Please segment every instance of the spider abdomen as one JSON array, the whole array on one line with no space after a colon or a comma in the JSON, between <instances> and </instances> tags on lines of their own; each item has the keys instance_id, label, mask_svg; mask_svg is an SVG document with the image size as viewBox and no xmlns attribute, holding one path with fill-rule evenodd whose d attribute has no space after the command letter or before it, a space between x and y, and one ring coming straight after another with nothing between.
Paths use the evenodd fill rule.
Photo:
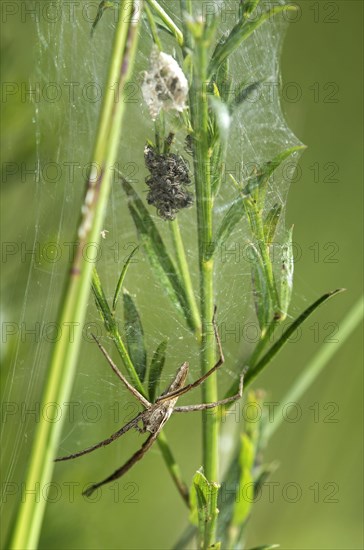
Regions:
<instances>
[{"instance_id":1,"label":"spider abdomen","mask_svg":"<svg viewBox=\"0 0 364 550\"><path fill-rule=\"evenodd\" d=\"M143 418L143 424L144 426L143 431L148 431L151 433L155 433L158 429L165 424L171 415L173 411L173 407L170 401L163 406L159 405L151 408L145 418Z\"/></svg>"}]
</instances>

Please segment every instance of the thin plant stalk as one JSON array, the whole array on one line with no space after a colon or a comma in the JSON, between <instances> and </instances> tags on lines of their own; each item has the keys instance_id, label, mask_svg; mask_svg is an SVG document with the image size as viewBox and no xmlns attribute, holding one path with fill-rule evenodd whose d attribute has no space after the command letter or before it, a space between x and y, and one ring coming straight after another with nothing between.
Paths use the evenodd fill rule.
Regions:
<instances>
[{"instance_id":1,"label":"thin plant stalk","mask_svg":"<svg viewBox=\"0 0 364 550\"><path fill-rule=\"evenodd\" d=\"M192 80L189 93L190 116L193 133L193 156L196 200L200 289L201 339L200 350L201 370L202 376L215 364L215 339L212 327L212 321L214 310L214 265L213 258L207 254L213 238L212 213L213 202L211 186L209 144L209 116L206 83L208 79L208 42L204 23L200 22L199 32L195 32L193 38L186 19L192 19L192 3L188 0L179 0L182 14L185 45L184 54L188 56L191 46L194 53ZM203 412L203 434L202 438L204 475L209 482L218 482L219 476L218 453L219 427L217 409L212 409ZM216 372L205 381L202 387L202 402L217 402L218 396ZM213 544L216 538L217 514L211 520L203 545L206 549ZM199 23L195 21L195 30Z\"/></svg>"},{"instance_id":2,"label":"thin plant stalk","mask_svg":"<svg viewBox=\"0 0 364 550\"><path fill-rule=\"evenodd\" d=\"M201 352L201 371L204 375L213 365L215 361L215 341L212 326L213 310L214 312L213 258L206 259L206 253L212 240L212 203L211 182L209 166L208 127L208 105L205 82L207 81L208 49L204 37L204 30L202 30L201 37L195 39L196 57L193 66L193 77L190 92L191 121L193 130L194 170L195 178L199 259L200 287L200 303L202 327ZM219 430L217 410L212 409L203 413L203 456L204 474L209 482L218 482L218 440ZM216 402L218 398L216 374L212 374L202 386L202 402ZM205 542L209 545L214 541L215 533L215 526L211 526L209 533L210 540Z\"/></svg>"},{"instance_id":3,"label":"thin plant stalk","mask_svg":"<svg viewBox=\"0 0 364 550\"><path fill-rule=\"evenodd\" d=\"M92 167L86 186L86 193L80 222L75 240L78 244L64 292L58 323L60 327L70 326L74 328L73 341L69 338L66 330L61 330L61 336L54 347L42 398L42 408L51 403L57 403L62 407L70 398L87 306L93 264L83 253L90 243L98 243L109 197L113 173L110 167L115 163L126 103L124 96L125 84L129 80L134 62L137 43L141 9L143 0L125 3L125 13L120 17L116 28L112 54L92 160ZM34 489L36 494L20 503L10 538L9 548L22 550L37 548L46 504L43 491L52 478L55 457L62 431L62 421L58 418L50 419L49 414L47 419L41 418L35 433L25 485L29 490ZM117 83L117 93L115 96L115 83ZM58 414L53 406L54 415Z\"/></svg>"},{"instance_id":4,"label":"thin plant stalk","mask_svg":"<svg viewBox=\"0 0 364 550\"><path fill-rule=\"evenodd\" d=\"M195 298L194 292L187 260L187 259L178 221L177 219L170 223L171 230L176 256L178 266L186 292L195 328L195 335L198 342L201 340L201 324L200 315Z\"/></svg>"}]
</instances>

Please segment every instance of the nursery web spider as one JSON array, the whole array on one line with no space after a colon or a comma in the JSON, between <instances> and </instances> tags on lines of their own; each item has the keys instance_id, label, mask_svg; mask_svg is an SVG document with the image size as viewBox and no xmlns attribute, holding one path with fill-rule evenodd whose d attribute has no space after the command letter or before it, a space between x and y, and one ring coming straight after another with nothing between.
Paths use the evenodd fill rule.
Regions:
<instances>
[{"instance_id":1,"label":"nursery web spider","mask_svg":"<svg viewBox=\"0 0 364 550\"><path fill-rule=\"evenodd\" d=\"M219 353L219 358L216 364L204 375L192 383L185 385L189 370L189 364L185 361L178 369L175 377L169 386L152 404L131 385L119 370L97 338L93 337L112 369L127 388L142 404L146 408L123 427L106 439L90 447L76 453L55 459L56 462L74 459L89 453L101 447L108 445L132 428L134 428L141 433L150 432L149 436L138 451L122 466L105 479L88 487L82 494L89 496L98 488L119 478L127 472L136 462L140 460L151 447L156 440L163 427L174 412L189 412L206 410L235 401L242 397L244 372L240 377L239 392L234 395L213 403L209 403L176 407L176 403L179 397L200 385L225 362L214 314L213 323L214 331Z\"/></svg>"}]
</instances>

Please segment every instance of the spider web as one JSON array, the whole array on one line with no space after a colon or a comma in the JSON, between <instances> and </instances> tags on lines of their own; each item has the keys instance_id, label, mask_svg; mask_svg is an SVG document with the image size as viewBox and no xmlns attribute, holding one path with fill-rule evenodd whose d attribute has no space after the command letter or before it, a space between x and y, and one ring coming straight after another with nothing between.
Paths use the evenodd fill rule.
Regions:
<instances>
[{"instance_id":1,"label":"spider web","mask_svg":"<svg viewBox=\"0 0 364 550\"><path fill-rule=\"evenodd\" d=\"M4 537L24 488L22 485L36 423L48 412L39 409L40 398L52 344L59 330L70 330L70 327L55 327L66 270L82 200L85 178L96 128L117 12L106 11L91 41L89 32L98 2L39 2L39 12L28 20L34 40L34 67L25 83L34 88L39 85L40 95L33 95L33 123L31 132L34 145L34 168L30 197L28 192L18 198L18 211L26 214L17 218L15 229L8 230L6 241L18 243L20 254L9 258L4 269L2 325L8 328L8 337L2 339L3 355L2 413L4 420L1 433L3 498L0 504ZM257 30L234 55L231 65L235 88L243 81L248 85L258 81L262 84L254 95L237 109L229 138L225 178L216 202L215 228L236 195L228 174L233 174L237 180L287 148L300 143L288 128L279 104L279 55L287 22L284 16L277 16ZM77 374L69 405L58 414L66 414L60 455L82 449L114 432L115 423L128 421L138 408L113 375L91 342L90 333L105 334L91 296ZM244 223L235 230L216 262L216 302L218 307L218 321L227 362L220 374L219 390L222 397L254 343L256 320L251 297L250 266L244 254L250 239L248 229ZM143 323L149 362L157 345L168 337L167 361L161 382L166 387L181 361L189 360L191 381L199 376L198 350L182 318L171 305L141 251L130 266L124 285L135 298ZM132 436L110 452L101 472L98 455L87 462L71 464L68 470L56 469L54 493L60 488L62 498L48 506L41 545L48 548L115 547L115 536L98 520L86 534L80 533L72 517L74 506L70 506L70 491L67 484L81 479L89 483L91 474L101 478L128 457L140 440ZM133 82L130 84L124 128L117 165L145 200L147 190L143 151L147 139L154 140L154 128L141 94L142 71L148 69L152 42L144 24ZM111 300L123 262L137 243L137 235L119 182L115 179L104 227L105 232L99 249L99 273L108 298ZM194 208L181 212L179 217L195 290L198 289L196 226ZM188 457L194 464L187 466L187 475L196 469L197 452L186 449L179 443L178 430L196 430L197 416L190 420L175 420L176 433L167 433L186 462ZM290 180L279 170L270 183L267 208L279 202L284 209ZM225 33L237 21L238 2L233 0L212 3L222 18L219 33ZM5 195L4 226L14 227L7 204L14 205L12 196ZM132 526L137 515L133 506L123 507L124 523ZM167 243L172 244L166 223L151 212ZM177 131L176 151L184 156L184 135ZM173 50L172 40L162 34L166 53L180 55ZM227 455L233 439L225 436L224 448ZM109 510L110 520L118 521L118 509ZM154 464L161 469L161 460L156 446ZM184 402L200 402L198 391ZM147 470L141 470L139 486L146 482ZM160 2L167 11L171 12L173 2ZM283 220L278 229L278 241L285 231ZM67 518L68 530L65 534L60 517ZM81 506L80 521L88 509ZM268 2L262 0L262 8L269 8ZM120 323L122 328L122 308L119 307ZM19 13L18 29L23 29ZM141 511L147 500L137 505ZM78 495L82 486L73 490Z\"/></svg>"}]
</instances>

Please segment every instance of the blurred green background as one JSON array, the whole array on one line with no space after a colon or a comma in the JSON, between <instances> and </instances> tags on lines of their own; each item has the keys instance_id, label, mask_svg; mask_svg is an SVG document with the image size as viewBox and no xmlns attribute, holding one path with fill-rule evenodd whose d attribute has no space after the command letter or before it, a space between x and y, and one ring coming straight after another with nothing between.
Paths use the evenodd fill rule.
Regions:
<instances>
[{"instance_id":1,"label":"blurred green background","mask_svg":"<svg viewBox=\"0 0 364 550\"><path fill-rule=\"evenodd\" d=\"M55 320L65 274L67 246L62 246L61 258L51 243L72 241L84 187L81 171L77 167L73 179L64 162L88 162L97 118L99 101L69 101L65 94L53 101L30 101L25 89L31 84L57 81L57 74L67 65L67 80L77 82L79 77L102 84L107 66L109 36L99 37L100 50L90 50L86 16L77 33L72 32L72 21L39 26L23 8L33 3L2 2L3 22L1 49L2 111L2 304L1 393L3 418L2 445L2 546L19 499L37 414L43 413L36 410L51 346L52 326L46 334L25 334ZM340 321L362 293L362 83L363 50L362 29L363 3L347 0L331 2L299 1L299 17L288 29L282 53L282 108L291 129L308 148L300 160L297 180L290 186L286 225L294 224L297 255L292 315L298 313L325 291L344 286L349 290L320 309L304 328L298 340L290 345L256 385L267 390L267 402L278 402L318 347L333 344L340 338ZM268 450L266 460L278 460L279 466L254 508L249 532L248 547L270 542L287 549L362 549L362 504L362 338L357 329L299 404L300 419L296 422L283 421ZM40 548L170 548L186 524L186 512L169 478L157 447L119 483L117 491L106 490L99 502L86 503L80 494L84 485L112 472L141 443L137 433L111 446L107 455L91 455L76 463L57 465L41 538ZM77 405L65 420L62 454L84 447L107 436L116 422L125 422L135 411L134 404L118 385L85 336L72 398ZM151 312L144 320L151 349L167 334L170 338L169 374L182 359L198 364L184 327L177 322L146 268L135 263L128 282L141 307ZM113 238L123 228L118 248L106 247L102 277L111 293L116 274L109 270L117 254L120 264L136 239L119 188L114 190L106 226ZM198 416L175 417L165 431L188 480L200 464L200 429ZM128 148L144 142L145 134L138 135L136 118L126 119L129 132L121 146L120 158L128 160ZM243 359L247 354L226 337L227 357L238 351ZM231 434L228 427L223 440L222 461L225 465ZM47 165L47 177L34 178L38 160ZM98 322L95 310L90 302L89 324ZM133 175L134 165L125 166L121 166ZM57 164L62 166L62 177L57 177ZM141 48L147 56L147 45L141 41ZM295 499L297 485L302 493Z\"/></svg>"}]
</instances>

